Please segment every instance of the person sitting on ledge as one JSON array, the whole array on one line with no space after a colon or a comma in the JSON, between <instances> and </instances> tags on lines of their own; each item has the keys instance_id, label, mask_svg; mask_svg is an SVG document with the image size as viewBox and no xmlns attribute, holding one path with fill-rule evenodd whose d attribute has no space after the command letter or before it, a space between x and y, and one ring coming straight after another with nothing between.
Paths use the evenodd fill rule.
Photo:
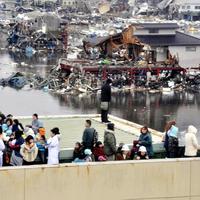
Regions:
<instances>
[{"instance_id":1,"label":"person sitting on ledge","mask_svg":"<svg viewBox=\"0 0 200 200\"><path fill-rule=\"evenodd\" d=\"M94 154L95 161L106 161L107 160L106 156L104 152L104 147L101 141L98 141L95 146L93 150L93 154Z\"/></svg>"},{"instance_id":2,"label":"person sitting on ledge","mask_svg":"<svg viewBox=\"0 0 200 200\"><path fill-rule=\"evenodd\" d=\"M147 152L146 147L142 146L140 146L139 150L136 157L136 160L140 160L149 159L148 153Z\"/></svg>"},{"instance_id":3,"label":"person sitting on ledge","mask_svg":"<svg viewBox=\"0 0 200 200\"><path fill-rule=\"evenodd\" d=\"M121 151L116 154L116 160L130 160L130 150L128 145L126 144L124 144L121 149Z\"/></svg>"}]
</instances>

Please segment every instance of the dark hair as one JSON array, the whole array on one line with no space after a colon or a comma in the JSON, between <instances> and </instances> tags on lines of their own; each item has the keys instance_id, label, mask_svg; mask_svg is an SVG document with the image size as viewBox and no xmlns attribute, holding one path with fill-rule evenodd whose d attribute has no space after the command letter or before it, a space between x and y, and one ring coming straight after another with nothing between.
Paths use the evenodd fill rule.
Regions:
<instances>
[{"instance_id":1,"label":"dark hair","mask_svg":"<svg viewBox=\"0 0 200 200\"><path fill-rule=\"evenodd\" d=\"M17 126L19 123L18 119L14 119L13 121Z\"/></svg>"},{"instance_id":2,"label":"dark hair","mask_svg":"<svg viewBox=\"0 0 200 200\"><path fill-rule=\"evenodd\" d=\"M3 132L1 125L0 128L0 134L4 133Z\"/></svg>"},{"instance_id":3,"label":"dark hair","mask_svg":"<svg viewBox=\"0 0 200 200\"><path fill-rule=\"evenodd\" d=\"M98 146L102 145L102 143L103 142L99 141L96 143L96 147L100 147Z\"/></svg>"},{"instance_id":4,"label":"dark hair","mask_svg":"<svg viewBox=\"0 0 200 200\"><path fill-rule=\"evenodd\" d=\"M38 120L38 114L34 113L33 116L35 116Z\"/></svg>"},{"instance_id":5,"label":"dark hair","mask_svg":"<svg viewBox=\"0 0 200 200\"><path fill-rule=\"evenodd\" d=\"M8 118L12 118L14 116L11 114L9 114L5 117Z\"/></svg>"},{"instance_id":6,"label":"dark hair","mask_svg":"<svg viewBox=\"0 0 200 200\"><path fill-rule=\"evenodd\" d=\"M108 78L106 81L106 84L108 84L112 83L112 80Z\"/></svg>"},{"instance_id":7,"label":"dark hair","mask_svg":"<svg viewBox=\"0 0 200 200\"><path fill-rule=\"evenodd\" d=\"M15 138L18 139L23 135L23 132L19 130L18 129L15 133Z\"/></svg>"},{"instance_id":8,"label":"dark hair","mask_svg":"<svg viewBox=\"0 0 200 200\"><path fill-rule=\"evenodd\" d=\"M172 126L172 125L176 125L176 124L175 120L171 121L170 121L166 124L165 129L166 132L170 130Z\"/></svg>"},{"instance_id":9,"label":"dark hair","mask_svg":"<svg viewBox=\"0 0 200 200\"><path fill-rule=\"evenodd\" d=\"M114 124L112 123L108 123L107 125L107 129L110 130L114 131Z\"/></svg>"},{"instance_id":10,"label":"dark hair","mask_svg":"<svg viewBox=\"0 0 200 200\"><path fill-rule=\"evenodd\" d=\"M79 146L80 149L82 146L80 142L76 142L75 144Z\"/></svg>"},{"instance_id":11,"label":"dark hair","mask_svg":"<svg viewBox=\"0 0 200 200\"><path fill-rule=\"evenodd\" d=\"M91 120L86 120L86 122L90 127L92 123Z\"/></svg>"},{"instance_id":12,"label":"dark hair","mask_svg":"<svg viewBox=\"0 0 200 200\"><path fill-rule=\"evenodd\" d=\"M13 123L12 119L8 118L7 120L6 118L6 125L9 120L11 126Z\"/></svg>"},{"instance_id":13,"label":"dark hair","mask_svg":"<svg viewBox=\"0 0 200 200\"><path fill-rule=\"evenodd\" d=\"M33 136L29 135L28 135L25 140L26 144L27 143L31 142L29 141L34 139Z\"/></svg>"},{"instance_id":14,"label":"dark hair","mask_svg":"<svg viewBox=\"0 0 200 200\"><path fill-rule=\"evenodd\" d=\"M60 129L56 127L52 129L51 128L51 132L56 135L61 133L59 131L59 130Z\"/></svg>"},{"instance_id":15,"label":"dark hair","mask_svg":"<svg viewBox=\"0 0 200 200\"><path fill-rule=\"evenodd\" d=\"M140 130L141 134L143 129L147 131L148 134L149 131L147 126L143 126Z\"/></svg>"},{"instance_id":16,"label":"dark hair","mask_svg":"<svg viewBox=\"0 0 200 200\"><path fill-rule=\"evenodd\" d=\"M41 135L40 137L45 141L46 141L46 139L45 135Z\"/></svg>"}]
</instances>

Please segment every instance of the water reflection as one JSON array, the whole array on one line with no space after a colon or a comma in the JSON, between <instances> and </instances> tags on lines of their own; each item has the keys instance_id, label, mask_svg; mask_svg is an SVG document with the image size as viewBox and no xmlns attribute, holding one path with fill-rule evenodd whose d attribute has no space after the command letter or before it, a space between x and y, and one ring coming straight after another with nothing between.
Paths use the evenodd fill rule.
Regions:
<instances>
[{"instance_id":1,"label":"water reflection","mask_svg":"<svg viewBox=\"0 0 200 200\"><path fill-rule=\"evenodd\" d=\"M166 121L170 119L176 119L179 127L183 130L189 125L191 124L195 125L200 130L199 115L200 117L200 94L195 94L186 92L180 93L169 93L165 94L159 93L152 94L144 92L120 92L118 93L114 93L112 97L111 109L110 110L112 114L131 121L141 124L145 124L151 127L162 131ZM0 110L6 113L12 113L15 115L30 115L36 112L42 115L75 114L80 114L99 113L99 95L81 95L75 96L46 93L42 91L29 91L23 90L17 91L10 88L0 88ZM10 73L18 71L28 73L36 73L44 76L48 73L52 66L56 64L59 58L64 55L54 54L37 53L31 57L28 57L24 54L17 52L8 52L4 50L0 52L0 77L7 77Z\"/></svg>"}]
</instances>

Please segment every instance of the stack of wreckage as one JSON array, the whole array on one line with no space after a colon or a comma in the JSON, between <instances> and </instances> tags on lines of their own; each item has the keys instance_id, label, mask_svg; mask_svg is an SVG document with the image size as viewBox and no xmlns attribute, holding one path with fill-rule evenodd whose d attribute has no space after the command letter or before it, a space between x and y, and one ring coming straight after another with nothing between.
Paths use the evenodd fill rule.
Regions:
<instances>
[{"instance_id":1,"label":"stack of wreckage","mask_svg":"<svg viewBox=\"0 0 200 200\"><path fill-rule=\"evenodd\" d=\"M10 32L7 40L8 42L8 47L13 50L27 53L28 54L34 54L34 52L41 50L46 51L53 50L57 51L61 51L65 50L65 44L67 40L67 34L64 27L63 29L60 24L61 24L60 19L55 13L46 13L38 11L27 12L29 13L18 14L15 23L10 24Z\"/></svg>"},{"instance_id":2,"label":"stack of wreckage","mask_svg":"<svg viewBox=\"0 0 200 200\"><path fill-rule=\"evenodd\" d=\"M64 58L60 58L58 65L54 67L46 78L41 77L37 75L26 75L19 73L15 74L8 78L0 80L0 85L5 86L10 86L19 89L23 88L27 86L31 89L37 89L59 93L63 94L67 93L71 94L78 93L93 93L101 89L102 82L108 78L113 79L113 91L126 90L131 90L144 91L148 90L152 92L168 91L175 90L182 91L186 89L196 92L200 92L200 75L196 74L192 75L187 75L185 70L176 63L174 66L170 66L175 63L174 57L169 57L168 61L164 63L152 63L148 51L151 48L146 44L142 43L134 34L135 26L130 26L119 33L115 33L114 30L110 31L110 35L103 37L88 37L83 40L83 47L84 51L83 58L72 60ZM170 68L173 70L163 70ZM159 73L155 73L155 71L159 71Z\"/></svg>"}]
</instances>

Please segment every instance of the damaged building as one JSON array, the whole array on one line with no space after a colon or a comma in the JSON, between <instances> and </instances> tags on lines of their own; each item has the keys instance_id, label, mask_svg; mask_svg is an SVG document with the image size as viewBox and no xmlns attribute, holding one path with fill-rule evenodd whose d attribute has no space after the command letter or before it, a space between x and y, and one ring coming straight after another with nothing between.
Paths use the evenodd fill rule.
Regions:
<instances>
[{"instance_id":1,"label":"damaged building","mask_svg":"<svg viewBox=\"0 0 200 200\"><path fill-rule=\"evenodd\" d=\"M96 58L107 58L105 57L114 58L120 58L123 60L136 60L143 48L144 44L142 44L138 38L134 36L134 32L135 28L133 26L129 26L129 27L125 29L120 33L114 33L114 31L111 31L109 36L101 37L90 37L83 40L83 45L85 52L89 55L93 54L93 56L96 52Z\"/></svg>"},{"instance_id":2,"label":"damaged building","mask_svg":"<svg viewBox=\"0 0 200 200\"><path fill-rule=\"evenodd\" d=\"M151 48L150 53L151 51L150 59L154 62L162 62L169 61L171 57L176 58L180 66L185 68L192 67L198 67L200 63L200 57L199 59L200 49L200 39L182 32L178 31L179 27L176 23L138 23L133 25L140 27L136 29L135 34L140 40L142 42L148 44Z\"/></svg>"}]
</instances>

